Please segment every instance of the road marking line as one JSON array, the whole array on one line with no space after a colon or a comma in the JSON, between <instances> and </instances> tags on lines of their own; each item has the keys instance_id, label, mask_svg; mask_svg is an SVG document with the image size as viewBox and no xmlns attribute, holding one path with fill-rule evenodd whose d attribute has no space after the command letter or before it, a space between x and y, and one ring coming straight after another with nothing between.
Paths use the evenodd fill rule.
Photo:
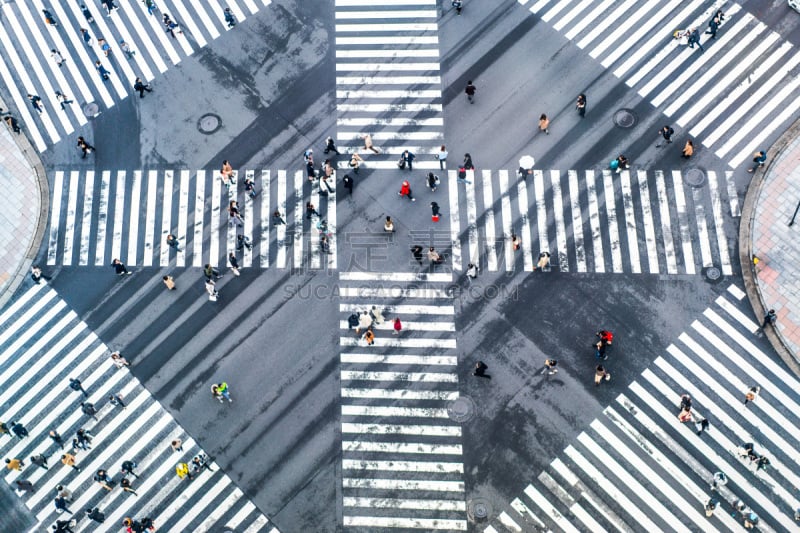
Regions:
<instances>
[{"instance_id":1,"label":"road marking line","mask_svg":"<svg viewBox=\"0 0 800 533\"><path fill-rule=\"evenodd\" d=\"M79 175L79 171L70 171L68 201L66 209L67 214L64 231L64 239L62 260L62 264L68 266L72 264L73 246L74 238L76 231L76 227L75 222L76 218L78 187Z\"/></svg>"},{"instance_id":2,"label":"road marking line","mask_svg":"<svg viewBox=\"0 0 800 533\"><path fill-rule=\"evenodd\" d=\"M703 268L707 268L713 266L713 261L710 243L710 239L706 221L706 216L704 208L702 204L702 195L699 189L692 188L693 201L695 208L695 213L696 225L698 232L697 237L700 247L702 263Z\"/></svg>"},{"instance_id":3,"label":"road marking line","mask_svg":"<svg viewBox=\"0 0 800 533\"><path fill-rule=\"evenodd\" d=\"M663 241L665 250L665 255L667 266L667 270L669 274L677 274L677 263L670 220L669 208L669 204L666 191L664 175L662 171L655 171L657 198L659 206Z\"/></svg>"},{"instance_id":4,"label":"road marking line","mask_svg":"<svg viewBox=\"0 0 800 533\"><path fill-rule=\"evenodd\" d=\"M341 395L344 398L364 398L385 399L408 400L453 401L459 397L458 391L427 391L429 390L418 391L407 389L385 389L375 388L369 389L347 388L342 388Z\"/></svg>"},{"instance_id":5,"label":"road marking line","mask_svg":"<svg viewBox=\"0 0 800 533\"><path fill-rule=\"evenodd\" d=\"M121 170L117 172L115 191L115 200L112 239L112 248L111 252L113 257L121 259L121 247L123 235L123 219L126 193L125 186L126 171Z\"/></svg>"},{"instance_id":6,"label":"road marking line","mask_svg":"<svg viewBox=\"0 0 800 533\"><path fill-rule=\"evenodd\" d=\"M304 177L302 171L296 171L294 175L294 188L295 210L295 220L293 244L293 253L294 261L293 268L298 269L302 269L303 249L303 237L304 225L302 215L304 213L303 198L303 183Z\"/></svg>"},{"instance_id":7,"label":"road marking line","mask_svg":"<svg viewBox=\"0 0 800 533\"><path fill-rule=\"evenodd\" d=\"M675 203L678 215L679 227L679 233L686 273L694 275L696 272L692 244L692 238L689 226L686 202L684 192L684 188L680 171L671 171L672 178L675 197Z\"/></svg>"},{"instance_id":8,"label":"road marking line","mask_svg":"<svg viewBox=\"0 0 800 533\"><path fill-rule=\"evenodd\" d=\"M98 205L98 209L96 243L95 266L103 266L105 262L106 232L108 221L108 209L110 182L110 171L106 171L101 172L100 195Z\"/></svg>"},{"instance_id":9,"label":"road marking line","mask_svg":"<svg viewBox=\"0 0 800 533\"><path fill-rule=\"evenodd\" d=\"M131 206L129 216L128 231L128 250L126 260L128 264L137 265L137 255L139 230L141 194L142 180L142 170L134 170L131 185Z\"/></svg>"},{"instance_id":10,"label":"road marking line","mask_svg":"<svg viewBox=\"0 0 800 533\"><path fill-rule=\"evenodd\" d=\"M152 170L148 172L147 205L145 224L145 236L144 251L143 266L147 267L152 266L153 262L154 252L155 225L156 211L157 185L157 171Z\"/></svg>"},{"instance_id":11,"label":"road marking line","mask_svg":"<svg viewBox=\"0 0 800 533\"><path fill-rule=\"evenodd\" d=\"M716 242L721 264L721 268L724 275L732 275L733 272L728 249L728 245L725 236L725 232L724 221L722 213L722 203L717 175L715 171L708 171L707 175L711 200L714 225L714 233L716 237Z\"/></svg>"},{"instance_id":12,"label":"road marking line","mask_svg":"<svg viewBox=\"0 0 800 533\"><path fill-rule=\"evenodd\" d=\"M342 470L364 470L369 471L373 470L388 471L417 472L455 473L464 474L463 463L443 462L409 461L401 461L393 460L389 461L367 460L342 459Z\"/></svg>"},{"instance_id":13,"label":"road marking line","mask_svg":"<svg viewBox=\"0 0 800 533\"><path fill-rule=\"evenodd\" d=\"M603 170L604 202L606 207L607 223L612 260L612 272L619 273L623 272L620 239L617 220L615 201L616 201L613 180L610 170ZM625 169L619 173L623 172L628 173Z\"/></svg>"},{"instance_id":14,"label":"road marking line","mask_svg":"<svg viewBox=\"0 0 800 533\"><path fill-rule=\"evenodd\" d=\"M287 178L285 170L278 170L278 185L277 198L278 206L286 224L281 224L276 226L276 243L277 249L276 266L279 268L286 268L286 262L287 244L286 236L288 220L288 215L287 208L288 204L287 189ZM293 218L293 223L302 225L303 212L295 212Z\"/></svg>"},{"instance_id":15,"label":"road marking line","mask_svg":"<svg viewBox=\"0 0 800 533\"><path fill-rule=\"evenodd\" d=\"M179 204L177 227L175 233L179 241L183 243L181 248L176 253L176 266L183 267L186 265L186 248L188 244L188 214L189 200L190 170L180 170L180 177Z\"/></svg>"},{"instance_id":16,"label":"road marking line","mask_svg":"<svg viewBox=\"0 0 800 533\"><path fill-rule=\"evenodd\" d=\"M53 192L53 198L51 202L51 222L49 235L48 254L47 265L55 265L57 260L58 238L60 220L61 206L63 199L63 185L64 171L57 171L55 174Z\"/></svg>"},{"instance_id":17,"label":"road marking line","mask_svg":"<svg viewBox=\"0 0 800 533\"><path fill-rule=\"evenodd\" d=\"M534 244L532 237L528 212L530 208L527 192L527 185L524 179L520 179L517 183L518 207L520 214L520 223L521 227L520 236L521 244L520 248L523 258L523 267L525 271L533 271L533 266L532 251ZM512 240L509 236L510 241L505 245L509 248L513 248ZM512 226L512 233L515 233Z\"/></svg>"},{"instance_id":18,"label":"road marking line","mask_svg":"<svg viewBox=\"0 0 800 533\"><path fill-rule=\"evenodd\" d=\"M425 418L448 418L447 409L443 408L400 407L392 406L374 406L352 405L341 405L342 416L359 416L382 417L402 417Z\"/></svg>"},{"instance_id":19,"label":"road marking line","mask_svg":"<svg viewBox=\"0 0 800 533\"><path fill-rule=\"evenodd\" d=\"M342 423L341 428L342 433L365 434L406 435L428 435L446 437L462 437L460 426L407 425L391 424L371 424L349 423Z\"/></svg>"},{"instance_id":20,"label":"road marking line","mask_svg":"<svg viewBox=\"0 0 800 533\"><path fill-rule=\"evenodd\" d=\"M340 362L354 364L363 363L373 364L422 365L438 365L455 366L457 363L457 357L453 356L425 355L419 355L403 354L399 355L355 353L340 353Z\"/></svg>"},{"instance_id":21,"label":"road marking line","mask_svg":"<svg viewBox=\"0 0 800 533\"><path fill-rule=\"evenodd\" d=\"M625 222L627 237L631 269L633 273L641 273L641 269L639 244L636 226L636 220L631 186L630 173L627 169L620 173L620 182ZM644 224L648 223L645 219Z\"/></svg>"},{"instance_id":22,"label":"road marking line","mask_svg":"<svg viewBox=\"0 0 800 533\"><path fill-rule=\"evenodd\" d=\"M602 235L600 226L599 209L595 179L595 175L593 170L586 170L586 186L588 201L588 217L592 235L595 272L605 272L605 259L603 250Z\"/></svg>"},{"instance_id":23,"label":"road marking line","mask_svg":"<svg viewBox=\"0 0 800 533\"><path fill-rule=\"evenodd\" d=\"M169 265L170 248L166 243L166 236L171 233L172 219L172 200L174 192L174 174L172 170L165 170L164 175L163 196L161 208L161 235L159 240L160 254L160 266L164 267Z\"/></svg>"},{"instance_id":24,"label":"road marking line","mask_svg":"<svg viewBox=\"0 0 800 533\"><path fill-rule=\"evenodd\" d=\"M204 228L204 223L206 199L205 195L206 175L206 170L197 170L195 178L195 195L194 226L194 233L192 243L193 258L192 263L192 267L200 267L204 266L203 259Z\"/></svg>"},{"instance_id":25,"label":"road marking line","mask_svg":"<svg viewBox=\"0 0 800 533\"><path fill-rule=\"evenodd\" d=\"M578 182L578 173L572 170L568 170L569 197L571 200L572 230L576 256L577 272L587 272L586 256L583 233L584 223L582 219L580 200L580 194Z\"/></svg>"}]
</instances>

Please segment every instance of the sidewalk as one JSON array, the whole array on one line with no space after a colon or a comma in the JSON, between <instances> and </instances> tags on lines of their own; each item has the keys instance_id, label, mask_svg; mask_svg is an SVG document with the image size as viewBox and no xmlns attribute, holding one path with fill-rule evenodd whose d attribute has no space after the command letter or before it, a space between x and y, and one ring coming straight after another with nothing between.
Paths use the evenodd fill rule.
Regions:
<instances>
[{"instance_id":1,"label":"sidewalk","mask_svg":"<svg viewBox=\"0 0 800 533\"><path fill-rule=\"evenodd\" d=\"M0 308L7 302L29 273L31 266L45 234L49 205L49 189L45 172L38 155L25 136L25 126L21 124L22 134L14 134L3 121L0 125L0 178L2 182L3 207L0 211ZM7 109L4 102L0 101L0 107Z\"/></svg>"},{"instance_id":2,"label":"sidewalk","mask_svg":"<svg viewBox=\"0 0 800 533\"><path fill-rule=\"evenodd\" d=\"M766 310L775 308L778 318L775 328L767 327L764 332L781 357L796 373L800 374L800 213L792 227L788 225L800 200L800 121L797 121L768 151L767 166L756 171L747 192L740 227L740 257L747 293L760 324ZM760 259L758 265L754 267L752 259L754 255Z\"/></svg>"}]
</instances>

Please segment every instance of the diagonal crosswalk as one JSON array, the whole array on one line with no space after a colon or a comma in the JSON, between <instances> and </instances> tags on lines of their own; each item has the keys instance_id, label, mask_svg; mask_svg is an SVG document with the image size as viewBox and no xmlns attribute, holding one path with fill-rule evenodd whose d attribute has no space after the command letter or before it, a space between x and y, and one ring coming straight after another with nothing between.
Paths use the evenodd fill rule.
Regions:
<instances>
[{"instance_id":1,"label":"diagonal crosswalk","mask_svg":"<svg viewBox=\"0 0 800 533\"><path fill-rule=\"evenodd\" d=\"M239 23L269 4L271 0L230 0L223 6L214 0L185 2L181 0L158 0L156 9L150 15L144 2L116 3L120 7L108 15L98 2L54 2L46 4L41 0L26 2L2 2L0 8L0 77L17 109L28 134L39 151L43 151L88 122L88 118L110 108L131 94L136 76L149 81L194 53L230 29L224 19L224 7L230 8ZM180 24L182 32L173 37L166 33L162 18L165 13ZM45 111L40 113L33 109L26 95L30 93L41 97ZM59 91L75 101L62 109L55 92ZM58 22L57 26L46 25L42 13L47 8ZM111 73L107 82L99 75L95 65L97 60ZM66 60L61 67L51 57L51 50L57 50ZM112 48L107 56L102 47L101 38ZM128 44L132 53L128 55L121 45L121 40ZM83 4L92 18L91 23L81 10ZM88 30L89 41L84 39L81 29Z\"/></svg>"},{"instance_id":2,"label":"diagonal crosswalk","mask_svg":"<svg viewBox=\"0 0 800 533\"><path fill-rule=\"evenodd\" d=\"M797 48L736 3L717 1L712 3L696 1L672 3L596 0L578 5L564 0L517 0L521 4L583 50L671 119L672 124L687 128L693 137L734 168L748 162L751 154L765 148L764 144L796 118L795 102L800 92L800 81L793 73L800 59ZM696 27L703 32L718 9L722 9L726 17L714 38L704 33L701 37L704 52L681 45L670 38L675 30ZM615 21L619 31L608 32L607 28Z\"/></svg>"},{"instance_id":3,"label":"diagonal crosswalk","mask_svg":"<svg viewBox=\"0 0 800 533\"><path fill-rule=\"evenodd\" d=\"M241 234L252 242L252 249L242 248L241 267L336 269L336 174L330 180L331 193L317 181L310 186L302 171L241 170L238 175L237 183L228 190L222 185L218 171L184 170L144 170L58 171L54 173L47 259L47 265L108 265L116 257L129 266L182 266L225 265L229 252L238 249L237 236ZM320 250L320 220L326 220L330 255ZM228 208L232 200L237 200L243 223L229 217ZM243 189L246 178L255 182L256 197L250 197ZM177 236L181 245L179 250L172 249L165 243L168 234ZM307 218L306 201L312 201L318 214ZM280 211L280 220L273 215Z\"/></svg>"},{"instance_id":4,"label":"diagonal crosswalk","mask_svg":"<svg viewBox=\"0 0 800 533\"><path fill-rule=\"evenodd\" d=\"M751 321L742 290L733 284L643 373L571 444L490 523L481 530L491 533L503 531L533 531L549 528L566 531L655 531L680 529L696 531L733 531L742 527L743 517L729 505L740 499L759 516L759 531L796 531L794 512L800 504L795 490L800 480L800 460L794 452L800 443L797 431L800 383L765 351L764 344L755 335L759 325ZM680 423L677 418L682 393L691 394L693 416L710 420L711 428L699 436L693 423ZM729 481L715 493L721 504L710 519L703 510L711 494L710 483L716 471L724 472ZM745 442L754 442L756 451L770 459L770 465L762 471L736 451ZM754 384L762 387L758 398L747 406L743 404L745 392Z\"/></svg>"},{"instance_id":5,"label":"diagonal crosswalk","mask_svg":"<svg viewBox=\"0 0 800 533\"><path fill-rule=\"evenodd\" d=\"M728 276L735 271L731 259L736 243L736 234L728 234L729 216L738 211L738 196L729 194L733 185L733 171L707 172L700 187L690 186L680 170L630 171L552 170L534 170L531 176L524 179L507 170L468 172L468 183L458 183L455 171L448 171L450 227L454 268L459 269L472 262L490 271L522 269L528 271L533 269L541 252L551 253L550 267L565 272L594 272L672 274L697 274L712 266ZM511 242L512 232L521 239L520 249L515 251Z\"/></svg>"},{"instance_id":6,"label":"diagonal crosswalk","mask_svg":"<svg viewBox=\"0 0 800 533\"><path fill-rule=\"evenodd\" d=\"M393 169L405 149L416 156L413 166L421 169L440 168L434 157L444 143L436 0L388 0L377 3L366 0L335 0L337 141L342 154L356 152L365 157L364 167L376 169ZM362 135L370 134L378 154L366 148ZM340 168L347 168L349 157L339 161Z\"/></svg>"},{"instance_id":7,"label":"diagonal crosswalk","mask_svg":"<svg viewBox=\"0 0 800 533\"><path fill-rule=\"evenodd\" d=\"M432 274L348 272L341 273L340 336L343 525L349 530L395 528L434 531L467 531L460 424L450 419L448 408L459 395L453 301L444 288L451 280L451 274ZM374 321L375 342L370 345L348 323L349 315L372 310L374 305L385 319ZM392 335L394 318L400 318L403 330L396 336Z\"/></svg>"},{"instance_id":8,"label":"diagonal crosswalk","mask_svg":"<svg viewBox=\"0 0 800 533\"><path fill-rule=\"evenodd\" d=\"M278 533L269 521L211 460L211 470L204 470L193 480L180 480L175 473L175 465L189 461L203 451L125 367L117 368L109 357L110 350L48 285L42 284L31 287L0 314L0 349L4 355L0 365L2 420L7 423L12 420L22 423L30 435L22 439L6 435L0 436L0 455L25 459L22 471L8 470L3 475L5 482L13 486L16 480L28 479L35 489L19 495L38 522L37 530L42 531L66 515L58 515L53 504L56 485L63 485L73 492L73 500L68 506L77 515L89 507L98 507L106 516L103 525L83 518L74 531L115 531L125 516L150 517L160 529L178 531L210 531L225 528L242 531ZM80 472L60 463L61 454L73 448L70 443L80 427L89 430L93 436L90 450L74 450ZM136 462L138 478L130 478L137 497L119 489L121 463L129 460ZM108 493L92 480L98 469L105 469L118 486ZM49 457L47 470L31 464L26 458L40 454ZM97 408L96 420L81 412L80 401L92 402ZM64 451L47 436L52 429L60 433L65 443ZM80 378L87 397L69 387L69 378ZM120 393L126 405L124 409L110 404L105 398ZM175 453L169 445L174 438L183 440L183 451Z\"/></svg>"}]
</instances>

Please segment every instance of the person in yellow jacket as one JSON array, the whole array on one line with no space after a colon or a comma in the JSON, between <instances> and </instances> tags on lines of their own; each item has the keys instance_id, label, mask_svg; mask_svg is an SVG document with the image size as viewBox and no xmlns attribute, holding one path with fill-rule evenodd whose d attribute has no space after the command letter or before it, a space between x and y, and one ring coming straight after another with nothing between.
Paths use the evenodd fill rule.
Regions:
<instances>
[{"instance_id":1,"label":"person in yellow jacket","mask_svg":"<svg viewBox=\"0 0 800 533\"><path fill-rule=\"evenodd\" d=\"M192 481L193 477L190 471L187 463L178 463L176 466L176 473L179 478L183 479L187 477Z\"/></svg>"}]
</instances>

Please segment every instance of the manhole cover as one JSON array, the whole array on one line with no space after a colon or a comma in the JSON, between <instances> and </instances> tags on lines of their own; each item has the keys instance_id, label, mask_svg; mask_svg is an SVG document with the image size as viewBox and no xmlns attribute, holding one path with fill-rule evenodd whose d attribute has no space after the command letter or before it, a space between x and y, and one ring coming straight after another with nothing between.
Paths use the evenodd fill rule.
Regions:
<instances>
[{"instance_id":1,"label":"manhole cover","mask_svg":"<svg viewBox=\"0 0 800 533\"><path fill-rule=\"evenodd\" d=\"M635 125L637 121L637 117L633 111L629 109L621 109L614 113L613 121L616 125L622 128L629 128Z\"/></svg>"},{"instance_id":2,"label":"manhole cover","mask_svg":"<svg viewBox=\"0 0 800 533\"><path fill-rule=\"evenodd\" d=\"M217 131L221 126L221 118L217 115L212 113L208 113L200 117L197 127L200 132L204 134L211 134Z\"/></svg>"},{"instance_id":3,"label":"manhole cover","mask_svg":"<svg viewBox=\"0 0 800 533\"><path fill-rule=\"evenodd\" d=\"M709 280L714 281L718 280L721 276L721 272L718 268L714 267L709 267L706 271L706 276Z\"/></svg>"},{"instance_id":4,"label":"manhole cover","mask_svg":"<svg viewBox=\"0 0 800 533\"><path fill-rule=\"evenodd\" d=\"M459 397L448 405L448 414L451 419L457 422L462 423L466 422L474 416L475 408L474 402L468 397L464 396Z\"/></svg>"},{"instance_id":5,"label":"manhole cover","mask_svg":"<svg viewBox=\"0 0 800 533\"><path fill-rule=\"evenodd\" d=\"M686 183L690 186L695 188L703 186L705 183L706 178L705 173L701 170L697 168L692 168L684 173L684 179Z\"/></svg>"},{"instance_id":6,"label":"manhole cover","mask_svg":"<svg viewBox=\"0 0 800 533\"><path fill-rule=\"evenodd\" d=\"M84 105L83 110L84 114L88 117L92 117L96 116L99 112L99 107L97 103L92 102Z\"/></svg>"},{"instance_id":7,"label":"manhole cover","mask_svg":"<svg viewBox=\"0 0 800 533\"><path fill-rule=\"evenodd\" d=\"M472 521L482 521L487 519L492 514L492 507L488 501L482 498L477 498L468 502L468 506L467 510L468 514L468 518Z\"/></svg>"}]
</instances>

